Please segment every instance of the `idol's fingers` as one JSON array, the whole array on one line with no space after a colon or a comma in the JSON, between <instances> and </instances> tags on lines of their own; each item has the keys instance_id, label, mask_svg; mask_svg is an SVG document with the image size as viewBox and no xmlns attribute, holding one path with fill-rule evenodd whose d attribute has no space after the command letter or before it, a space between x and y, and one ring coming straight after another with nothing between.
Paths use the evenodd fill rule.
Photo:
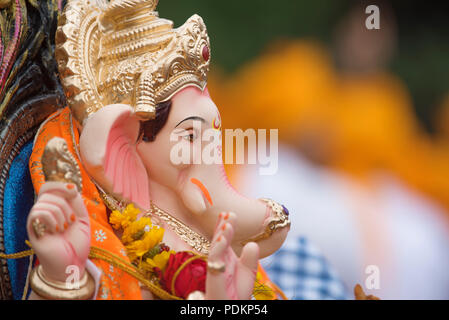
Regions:
<instances>
[{"instance_id":1,"label":"idol's fingers","mask_svg":"<svg viewBox=\"0 0 449 320\"><path fill-rule=\"evenodd\" d=\"M238 295L239 299L243 299L247 300L251 298L252 292L253 290L257 272L259 255L259 246L254 242L248 242L243 248L239 261L236 274L237 279L236 283Z\"/></svg>"},{"instance_id":2,"label":"idol's fingers","mask_svg":"<svg viewBox=\"0 0 449 320\"><path fill-rule=\"evenodd\" d=\"M69 200L75 197L78 193L78 192L75 185L73 184L55 181L49 181L42 185L42 186L39 191L38 198L42 196L47 193L57 193L68 200Z\"/></svg>"},{"instance_id":3,"label":"idol's fingers","mask_svg":"<svg viewBox=\"0 0 449 320\"><path fill-rule=\"evenodd\" d=\"M62 214L63 220L63 226L65 230L70 224L74 222L73 215L73 210L70 205L65 198L62 197L58 194L46 193L41 196L35 206L49 206L54 208L55 214Z\"/></svg>"},{"instance_id":4,"label":"idol's fingers","mask_svg":"<svg viewBox=\"0 0 449 320\"><path fill-rule=\"evenodd\" d=\"M216 232L220 233L213 242L211 246L207 263L208 265L208 270L206 280L206 299L213 300L225 300L229 299L227 295L226 285L225 264L225 256L228 246L227 241L223 235L220 234L223 232Z\"/></svg>"},{"instance_id":5,"label":"idol's fingers","mask_svg":"<svg viewBox=\"0 0 449 320\"><path fill-rule=\"evenodd\" d=\"M33 208L33 209L28 218L27 225L28 236L32 242L44 236L48 233L56 233L60 231L56 220L53 215L49 212L45 210L39 210Z\"/></svg>"},{"instance_id":6,"label":"idol's fingers","mask_svg":"<svg viewBox=\"0 0 449 320\"><path fill-rule=\"evenodd\" d=\"M41 188L39 193L39 197L43 197L46 193L52 194L58 196L62 198L68 203L71 208L69 215L68 220L73 222L77 217L86 224L88 224L88 213L85 206L83 199L74 184L53 181L49 181L44 184ZM73 213L75 216L75 218L72 215Z\"/></svg>"},{"instance_id":7,"label":"idol's fingers","mask_svg":"<svg viewBox=\"0 0 449 320\"><path fill-rule=\"evenodd\" d=\"M32 210L34 213L34 211L38 212L42 212L44 211L50 213L56 222L55 232L66 230L68 226L65 216L62 210L56 205L48 203L37 202L34 206Z\"/></svg>"}]
</instances>

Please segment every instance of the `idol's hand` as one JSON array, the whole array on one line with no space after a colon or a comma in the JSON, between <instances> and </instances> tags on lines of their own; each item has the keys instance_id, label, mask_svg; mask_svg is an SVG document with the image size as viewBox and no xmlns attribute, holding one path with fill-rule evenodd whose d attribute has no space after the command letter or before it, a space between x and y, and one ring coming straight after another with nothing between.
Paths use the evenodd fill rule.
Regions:
<instances>
[{"instance_id":1,"label":"idol's hand","mask_svg":"<svg viewBox=\"0 0 449 320\"><path fill-rule=\"evenodd\" d=\"M221 213L218 220L208 259L208 272L206 282L206 299L218 300L227 299L239 299L246 300L251 299L251 295L254 287L258 263L259 253L259 248L257 244L253 242L245 245L243 249L240 257L237 257L230 245L233 237L233 232L236 216L234 213Z\"/></svg>"},{"instance_id":2,"label":"idol's hand","mask_svg":"<svg viewBox=\"0 0 449 320\"><path fill-rule=\"evenodd\" d=\"M90 248L90 224L87 210L79 193L74 185L61 182L46 182L41 188L36 202L30 212L27 222L27 228L29 239L43 269L45 276L52 280L56 280L65 282L70 273L74 271L66 268L70 266L75 266L79 268L79 274L80 278L84 275L84 271Z\"/></svg>"}]
</instances>

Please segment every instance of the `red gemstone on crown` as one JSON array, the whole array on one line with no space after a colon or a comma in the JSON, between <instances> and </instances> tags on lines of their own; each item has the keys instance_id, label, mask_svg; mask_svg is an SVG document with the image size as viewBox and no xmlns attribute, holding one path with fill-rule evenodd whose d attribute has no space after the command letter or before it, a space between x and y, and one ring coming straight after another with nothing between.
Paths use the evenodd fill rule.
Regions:
<instances>
[{"instance_id":1,"label":"red gemstone on crown","mask_svg":"<svg viewBox=\"0 0 449 320\"><path fill-rule=\"evenodd\" d=\"M204 60L207 61L209 60L210 56L210 51L207 45L205 45L202 50L202 55Z\"/></svg>"}]
</instances>

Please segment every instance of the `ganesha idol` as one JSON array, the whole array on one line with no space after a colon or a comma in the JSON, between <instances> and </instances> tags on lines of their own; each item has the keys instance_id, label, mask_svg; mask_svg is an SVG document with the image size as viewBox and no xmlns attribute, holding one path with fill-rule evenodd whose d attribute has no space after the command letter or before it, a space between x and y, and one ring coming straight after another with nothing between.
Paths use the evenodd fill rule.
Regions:
<instances>
[{"instance_id":1,"label":"ganesha idol","mask_svg":"<svg viewBox=\"0 0 449 320\"><path fill-rule=\"evenodd\" d=\"M31 288L30 299L277 299L284 297L280 289L271 282L258 261L274 253L284 243L290 224L287 208L269 199L249 199L240 194L229 184L222 162L208 163L195 159L209 146L207 142L194 143L210 130L221 131L221 118L218 110L207 91L207 78L211 56L209 39L203 19L195 14L176 30L171 21L160 18L156 12L157 0L128 0L106 1L69 0L59 18L55 41L55 54L60 78L67 100L67 106L54 113L43 122L36 134L29 164L36 199L27 219L28 239L37 259L27 278ZM172 161L172 151L175 146L190 150L190 161L180 163Z\"/></svg>"}]
</instances>

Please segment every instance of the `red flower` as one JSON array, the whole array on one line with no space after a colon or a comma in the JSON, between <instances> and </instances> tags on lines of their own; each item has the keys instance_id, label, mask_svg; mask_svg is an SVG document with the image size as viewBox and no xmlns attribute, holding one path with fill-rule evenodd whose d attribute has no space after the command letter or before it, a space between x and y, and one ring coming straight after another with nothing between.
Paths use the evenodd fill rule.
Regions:
<instances>
[{"instance_id":1,"label":"red flower","mask_svg":"<svg viewBox=\"0 0 449 320\"><path fill-rule=\"evenodd\" d=\"M192 258L196 257L192 252L179 252L178 253L170 255L166 268L162 276L162 284L167 291L179 297L186 299L190 293L198 290L204 292L205 292L205 286L207 271L207 265L205 261L199 258L193 259ZM185 262L190 259L191 259L180 271L178 271ZM175 279L176 272L177 274Z\"/></svg>"}]
</instances>

